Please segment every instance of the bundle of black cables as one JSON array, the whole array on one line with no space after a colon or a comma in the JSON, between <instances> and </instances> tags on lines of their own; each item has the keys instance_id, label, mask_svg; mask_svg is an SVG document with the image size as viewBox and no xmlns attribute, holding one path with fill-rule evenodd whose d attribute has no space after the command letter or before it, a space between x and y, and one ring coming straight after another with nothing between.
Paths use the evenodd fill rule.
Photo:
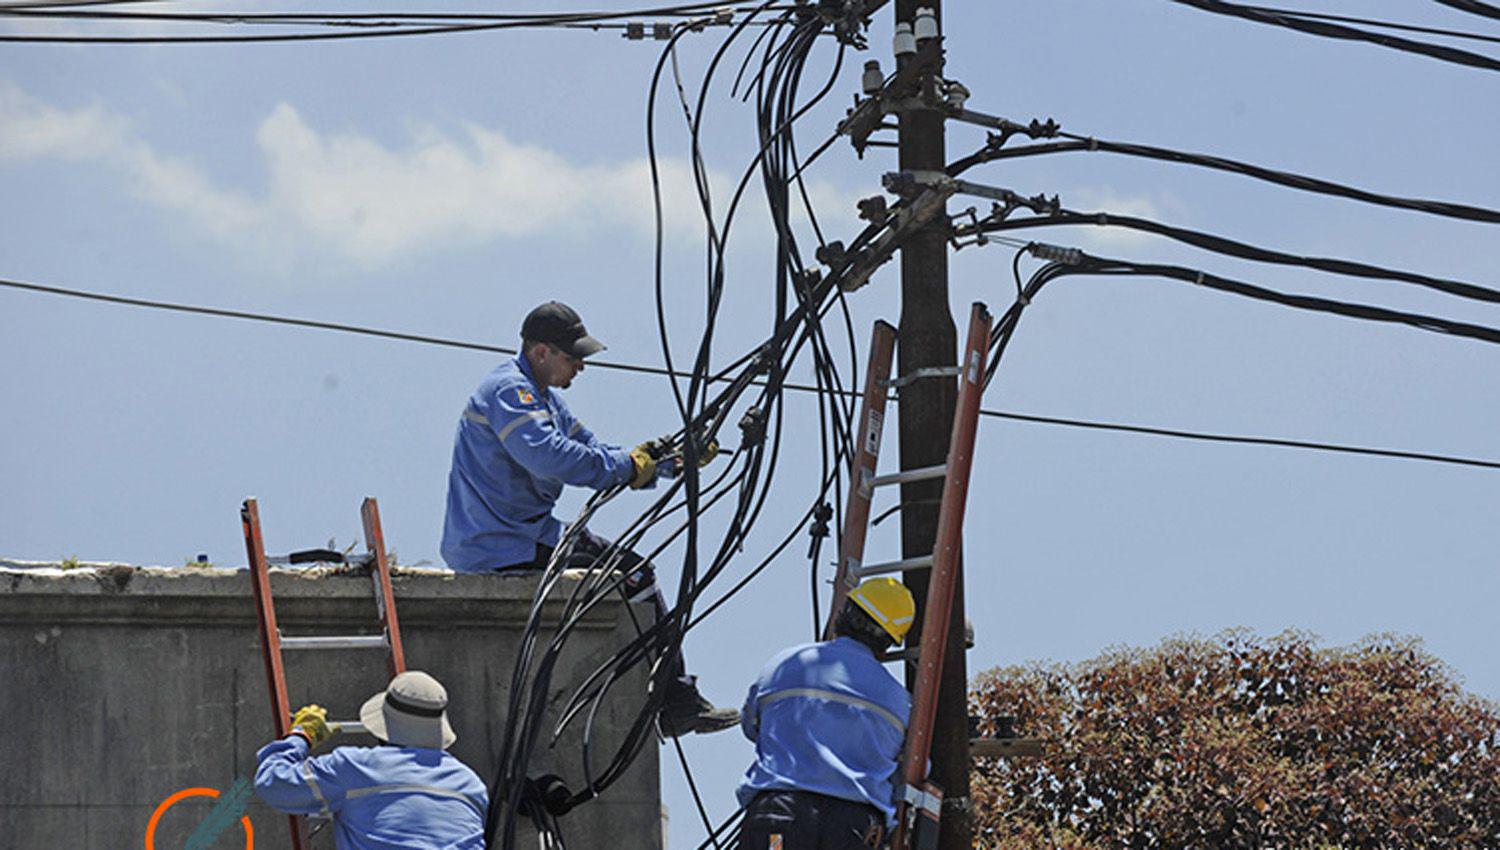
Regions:
<instances>
[{"instance_id":1,"label":"bundle of black cables","mask_svg":"<svg viewBox=\"0 0 1500 850\"><path fill-rule=\"evenodd\" d=\"M696 185L705 220L708 265L705 322L685 388L672 381L682 427L664 439L683 471L618 538L614 549L580 564L571 555L580 530L620 489L598 492L562 536L540 580L522 636L506 702L506 732L497 758L486 837L488 847L515 848L519 818L527 815L553 846L563 846L555 816L600 794L623 776L641 749L655 739L655 722L687 631L739 592L794 539L832 492L838 494L851 448L852 408L824 321L829 311L844 306L839 281L852 265L842 254L825 273L808 267L792 219L793 185L821 245L821 231L800 174L808 163L799 159L793 131L797 121L833 90L846 46L842 40L825 83L804 101L800 93L804 72L816 46L834 24L822 8L808 4L781 11L761 31L735 81L735 93L755 60L759 67L744 87L745 97L755 96L759 145L721 217L716 217L700 143L705 104L718 66L751 22L773 4L765 3L730 32L707 67L693 107L677 80L687 122ZM528 770L543 731L557 661L572 631L603 601L620 596L627 575L619 568L624 550L640 551L651 561L680 541L683 551L675 603L665 615L648 623L636 621L636 636L588 675L563 705L549 744L573 721L583 719L582 786L574 791L554 783L542 806ZM694 605L742 551L769 500L786 422L783 382L808 349L820 392L819 415L823 466L818 493L789 534L754 568L696 618ZM716 325L727 279L726 252L732 224L749 185L758 173L765 191L776 243L772 332L761 344L715 372L711 364ZM593 722L613 688L644 663L650 680L635 719L603 765L596 764ZM656 195L657 235L656 290L664 360L673 369L662 282L662 207L655 141L655 105L662 78L669 65L676 76L676 39L693 27L689 21L667 42L653 76L648 103L648 146ZM733 421L741 432L730 462L710 481L700 477L698 461L708 441L721 439ZM724 505L722 536L710 547L703 546L702 519ZM874 240L884 225L871 224L849 243L851 256ZM557 614L555 595L573 567L583 567ZM843 321L851 364L854 356L851 321L845 307Z\"/></svg>"}]
</instances>

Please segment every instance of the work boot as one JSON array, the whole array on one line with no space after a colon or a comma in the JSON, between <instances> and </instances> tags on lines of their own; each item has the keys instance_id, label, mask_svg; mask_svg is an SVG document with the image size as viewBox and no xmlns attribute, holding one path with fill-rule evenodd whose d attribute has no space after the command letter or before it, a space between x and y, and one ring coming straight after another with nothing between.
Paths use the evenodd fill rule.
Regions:
<instances>
[{"instance_id":1,"label":"work boot","mask_svg":"<svg viewBox=\"0 0 1500 850\"><path fill-rule=\"evenodd\" d=\"M739 721L739 710L731 708L717 708L699 693L694 681L674 681L669 687L667 697L658 718L658 725L663 735L676 738L689 733L708 734L724 730L737 725Z\"/></svg>"}]
</instances>

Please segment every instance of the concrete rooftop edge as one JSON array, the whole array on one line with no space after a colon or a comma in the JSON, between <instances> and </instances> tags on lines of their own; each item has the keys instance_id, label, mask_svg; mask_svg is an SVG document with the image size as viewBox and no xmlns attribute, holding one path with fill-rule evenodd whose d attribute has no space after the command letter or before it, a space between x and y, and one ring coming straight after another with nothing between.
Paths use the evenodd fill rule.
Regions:
<instances>
[{"instance_id":1,"label":"concrete rooftop edge","mask_svg":"<svg viewBox=\"0 0 1500 850\"><path fill-rule=\"evenodd\" d=\"M247 567L145 567L116 563L85 563L35 562L0 559L0 623L72 620L149 624L204 622L228 625L255 620ZM512 575L458 574L446 569L397 567L391 573L401 622L446 623L457 626L524 621L529 613L541 573L523 572ZM374 623L373 588L367 571L321 566L270 569L278 619L305 624ZM543 624L555 624L567 600L587 573L570 569L554 588L543 610ZM618 615L615 596L583 616L584 627L610 627ZM41 598L57 600L42 606Z\"/></svg>"}]
</instances>

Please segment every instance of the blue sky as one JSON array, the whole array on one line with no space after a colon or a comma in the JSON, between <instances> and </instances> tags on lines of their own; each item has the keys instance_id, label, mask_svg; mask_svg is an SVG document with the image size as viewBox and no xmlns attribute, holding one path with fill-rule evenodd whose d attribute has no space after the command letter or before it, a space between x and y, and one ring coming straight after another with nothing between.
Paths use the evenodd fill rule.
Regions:
<instances>
[{"instance_id":1,"label":"blue sky","mask_svg":"<svg viewBox=\"0 0 1500 850\"><path fill-rule=\"evenodd\" d=\"M618 361L659 363L651 299L650 204L644 169L644 100L657 46L603 33L547 31L296 45L118 46L5 45L0 51L0 276L62 286L330 320L509 345L527 308L552 297L573 303ZM970 615L979 631L969 670L1034 660L1074 660L1188 631L1309 629L1336 645L1382 630L1421 636L1479 695L1500 698L1495 599L1500 596L1500 477L1493 471L1265 448L1200 444L988 420L982 424L966 544ZM360 497L379 496L388 540L404 563L436 558L452 432L465 396L496 359L483 354L1 291L0 556L174 564L203 551L219 564L243 561L236 506L256 494L274 549L356 539ZM1071 131L1228 156L1388 192L1500 207L1498 76L1368 46L1338 43L1209 15L1162 0L950 3L948 74L970 87L972 108L1021 120L1053 116ZM1052 285L1028 312L985 405L1015 411L1500 458L1494 378L1500 352L1481 343L1280 308L1155 280L1070 278ZM982 166L970 179L1061 196L1067 206L1136 214L1296 252L1352 258L1496 285L1500 240L1492 227L1369 208L1179 166L1078 153ZM688 655L714 700L734 704L770 653L811 635L802 544L688 639ZM1406 287L1240 263L1139 236L1066 228L1035 236L1117 256L1198 266L1284 290L1346 298L1500 326L1500 309ZM669 188L667 279L679 351L697 336L703 293L701 241L687 200L680 112L664 97L660 117ZM627 445L674 428L670 391L661 379L591 370L568 393L569 404L601 435ZM737 353L763 336L770 320L771 242L758 198L733 247L720 353ZM841 143L810 174L822 224L835 235L857 232L852 199L875 193L895 158L876 149L861 162ZM818 447L793 428L775 499L756 538L763 552L801 514L814 492ZM734 733L685 742L714 813L725 814L751 747ZM718 90L705 130L705 152L716 175L737 174L754 150L753 115ZM1010 250L990 246L953 257L952 303L1008 303ZM1485 31L1489 23L1425 2L1340 2L1317 9ZM894 264L852 299L861 348L874 318L898 316ZM673 848L700 841L682 779L662 753ZM807 117L803 138L820 139L843 114L864 56L851 56L828 106ZM695 82L721 32L684 38L681 66ZM601 534L621 528L644 501L621 498L595 524ZM950 127L952 159L980 146L982 130ZM873 55L890 67L888 9L872 31ZM870 551L895 551L895 536L881 526ZM788 410L811 425L817 407L800 398ZM831 41L808 75L826 73Z\"/></svg>"}]
</instances>

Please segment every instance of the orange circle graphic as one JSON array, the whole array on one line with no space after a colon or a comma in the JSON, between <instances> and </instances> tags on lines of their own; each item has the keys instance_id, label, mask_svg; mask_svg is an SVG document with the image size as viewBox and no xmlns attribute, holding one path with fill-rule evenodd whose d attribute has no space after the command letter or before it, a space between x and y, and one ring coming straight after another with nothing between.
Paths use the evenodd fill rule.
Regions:
<instances>
[{"instance_id":1,"label":"orange circle graphic","mask_svg":"<svg viewBox=\"0 0 1500 850\"><path fill-rule=\"evenodd\" d=\"M168 809L183 799L196 796L205 796L216 799L221 793L216 789L201 787L182 789L171 795L160 803L149 820L145 835L145 850L154 850L154 835L159 821ZM253 850L253 829L249 816L242 816L241 821L246 839L246 850Z\"/></svg>"}]
</instances>

